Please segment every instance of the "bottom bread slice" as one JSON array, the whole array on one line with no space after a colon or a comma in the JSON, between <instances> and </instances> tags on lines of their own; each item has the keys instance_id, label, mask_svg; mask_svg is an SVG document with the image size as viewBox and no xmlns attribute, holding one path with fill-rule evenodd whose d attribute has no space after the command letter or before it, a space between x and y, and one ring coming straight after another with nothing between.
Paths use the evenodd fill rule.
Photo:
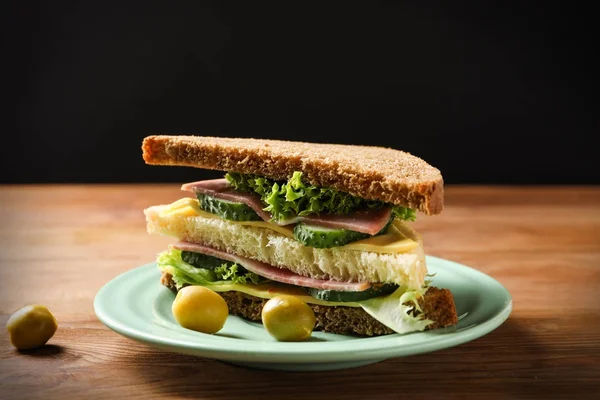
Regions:
<instances>
[{"instance_id":1,"label":"bottom bread slice","mask_svg":"<svg viewBox=\"0 0 600 400\"><path fill-rule=\"evenodd\" d=\"M338 334L362 336L377 336L395 333L395 332L371 316L359 307L328 306L309 304L316 316L316 322L315 329ZM430 287L419 303L423 311L424 317L433 321L426 329L428 330L455 325L458 321L454 300L451 292L447 289L442 289L434 287ZM224 298L228 305L230 314L239 316L252 321L260 322L262 309L267 300L240 292L233 291L218 293ZM176 293L177 289L171 275L164 271L161 278L162 284Z\"/></svg>"}]
</instances>

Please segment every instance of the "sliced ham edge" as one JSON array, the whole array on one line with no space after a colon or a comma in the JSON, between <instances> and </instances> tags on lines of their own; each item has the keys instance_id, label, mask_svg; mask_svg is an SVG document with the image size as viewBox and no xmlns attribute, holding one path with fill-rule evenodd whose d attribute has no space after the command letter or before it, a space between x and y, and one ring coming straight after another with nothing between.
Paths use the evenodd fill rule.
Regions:
<instances>
[{"instance_id":1,"label":"sliced ham edge","mask_svg":"<svg viewBox=\"0 0 600 400\"><path fill-rule=\"evenodd\" d=\"M216 249L204 245L181 241L171 245L171 248L183 251L188 251L208 255L239 264L249 271L266 278L274 281L293 285L325 290L344 291L357 292L366 290L372 286L367 282L348 282L324 279L317 279L300 275L284 268L280 268L255 260L245 257L240 256Z\"/></svg>"},{"instance_id":2,"label":"sliced ham edge","mask_svg":"<svg viewBox=\"0 0 600 400\"><path fill-rule=\"evenodd\" d=\"M302 222L308 225L318 226L335 229L344 229L374 235L378 233L386 226L390 219L392 214L392 209L388 206L354 211L346 215L317 215L299 216L283 221L272 221L272 215L264 210L264 205L258 195L239 191L232 188L226 178L216 179L193 182L182 185L181 190L203 194L221 199L245 204L252 208L265 222L273 223L282 226Z\"/></svg>"},{"instance_id":3,"label":"sliced ham edge","mask_svg":"<svg viewBox=\"0 0 600 400\"><path fill-rule=\"evenodd\" d=\"M336 229L344 229L374 235L380 232L388 223L392 215L392 208L387 206L379 208L361 210L352 212L346 215L332 215L299 217L300 221L309 225L319 226Z\"/></svg>"},{"instance_id":4,"label":"sliced ham edge","mask_svg":"<svg viewBox=\"0 0 600 400\"><path fill-rule=\"evenodd\" d=\"M189 183L182 185L181 190L192 192L196 194L202 194L229 201L245 204L251 208L266 222L271 222L272 216L271 214L263 210L264 206L259 196L255 194L239 191L232 188L227 180L223 178L219 179L207 180ZM283 221L288 224L291 222Z\"/></svg>"}]
</instances>

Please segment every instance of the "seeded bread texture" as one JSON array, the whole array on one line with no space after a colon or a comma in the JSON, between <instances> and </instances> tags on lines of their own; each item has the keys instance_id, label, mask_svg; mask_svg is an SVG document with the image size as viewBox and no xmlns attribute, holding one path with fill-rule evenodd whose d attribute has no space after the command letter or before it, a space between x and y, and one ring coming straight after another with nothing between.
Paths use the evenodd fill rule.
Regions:
<instances>
[{"instance_id":1,"label":"seeded bread texture","mask_svg":"<svg viewBox=\"0 0 600 400\"><path fill-rule=\"evenodd\" d=\"M285 268L298 274L319 279L334 279L342 281L379 282L393 282L414 289L420 288L423 284L427 271L424 251L417 234L413 232L413 239L419 242L419 246L411 251L403 253L388 254L351 250L340 247L321 249L304 246L296 240L269 229L244 225L219 218L206 218L197 214L171 213L168 205L157 205L144 210L148 233L174 237L180 240L204 245L233 254L257 260L276 267Z\"/></svg>"},{"instance_id":2,"label":"seeded bread texture","mask_svg":"<svg viewBox=\"0 0 600 400\"><path fill-rule=\"evenodd\" d=\"M372 317L361 308L357 307L328 306L309 304L315 313L316 321L315 329L338 334L364 336L376 336L395 333L393 331ZM424 317L433 321L435 321L425 329L433 329L455 325L458 321L453 296L449 290L430 287L423 298L419 303L424 313ZM236 315L252 321L260 322L262 309L267 300L239 292L218 292L226 301L231 315ZM170 273L162 273L161 283L176 293L177 289Z\"/></svg>"},{"instance_id":3,"label":"seeded bread texture","mask_svg":"<svg viewBox=\"0 0 600 400\"><path fill-rule=\"evenodd\" d=\"M143 157L146 163L156 165L185 166L259 175L278 180L288 179L296 171L302 171L302 180L316 186L332 188L371 200L379 200L419 210L429 215L440 213L443 209L443 179L440 171L421 159L403 151L382 147L299 142L261 139L156 135L147 137L142 142Z\"/></svg>"}]
</instances>

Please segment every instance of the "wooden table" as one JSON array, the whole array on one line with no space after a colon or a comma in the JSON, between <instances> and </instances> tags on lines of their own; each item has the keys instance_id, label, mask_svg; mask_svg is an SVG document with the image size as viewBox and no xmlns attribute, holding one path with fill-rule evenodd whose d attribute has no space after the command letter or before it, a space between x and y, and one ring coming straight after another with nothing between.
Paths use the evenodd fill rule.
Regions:
<instances>
[{"instance_id":1,"label":"wooden table","mask_svg":"<svg viewBox=\"0 0 600 400\"><path fill-rule=\"evenodd\" d=\"M499 280L512 294L515 308L509 319L495 331L472 342L433 353L389 360L361 368L320 373L263 371L242 368L211 360L159 351L116 334L100 323L93 312L93 299L99 288L118 274L148 262L171 241L166 238L146 235L142 209L150 205L172 201L182 196L177 185L147 185L73 186L0 186L1 223L0 322L3 326L12 312L28 303L46 304L59 320L59 329L48 345L37 351L20 353L11 347L7 333L0 335L0 398L162 398L166 397L227 398L324 398L331 399L409 398L600 398L600 187L446 187L446 208L441 216L420 216L414 225L423 236L427 253L470 265Z\"/></svg>"}]
</instances>

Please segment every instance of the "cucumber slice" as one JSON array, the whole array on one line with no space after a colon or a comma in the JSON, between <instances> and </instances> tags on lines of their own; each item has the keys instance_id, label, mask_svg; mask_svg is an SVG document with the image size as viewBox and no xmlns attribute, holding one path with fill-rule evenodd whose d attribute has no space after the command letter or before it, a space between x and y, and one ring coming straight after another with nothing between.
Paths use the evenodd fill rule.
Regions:
<instances>
[{"instance_id":1,"label":"cucumber slice","mask_svg":"<svg viewBox=\"0 0 600 400\"><path fill-rule=\"evenodd\" d=\"M339 247L352 242L372 237L373 236L368 234L349 230L328 228L300 223L298 223L293 230L294 236L299 242L308 247L321 248ZM375 235L379 235L386 232L394 219L393 215L381 231Z\"/></svg>"},{"instance_id":2,"label":"cucumber slice","mask_svg":"<svg viewBox=\"0 0 600 400\"><path fill-rule=\"evenodd\" d=\"M386 295L393 293L398 287L398 285L390 283L385 284L372 285L370 288L364 291L356 292L340 291L313 289L315 288L308 288L309 294L316 299L335 302L356 302Z\"/></svg>"},{"instance_id":3,"label":"cucumber slice","mask_svg":"<svg viewBox=\"0 0 600 400\"><path fill-rule=\"evenodd\" d=\"M293 230L294 236L299 242L308 247L319 248L328 248L342 246L348 243L370 237L370 235L350 230L328 228L301 223L297 223Z\"/></svg>"},{"instance_id":4,"label":"cucumber slice","mask_svg":"<svg viewBox=\"0 0 600 400\"><path fill-rule=\"evenodd\" d=\"M229 267L235 263L215 257L199 253L192 252L188 251L181 251L181 257L183 261L197 268L201 268L213 270L219 267L224 264L227 264Z\"/></svg>"},{"instance_id":5,"label":"cucumber slice","mask_svg":"<svg viewBox=\"0 0 600 400\"><path fill-rule=\"evenodd\" d=\"M215 214L224 219L236 221L258 221L262 220L258 214L250 207L243 203L234 202L217 198L202 194L197 194L200 206L202 210Z\"/></svg>"}]
</instances>

